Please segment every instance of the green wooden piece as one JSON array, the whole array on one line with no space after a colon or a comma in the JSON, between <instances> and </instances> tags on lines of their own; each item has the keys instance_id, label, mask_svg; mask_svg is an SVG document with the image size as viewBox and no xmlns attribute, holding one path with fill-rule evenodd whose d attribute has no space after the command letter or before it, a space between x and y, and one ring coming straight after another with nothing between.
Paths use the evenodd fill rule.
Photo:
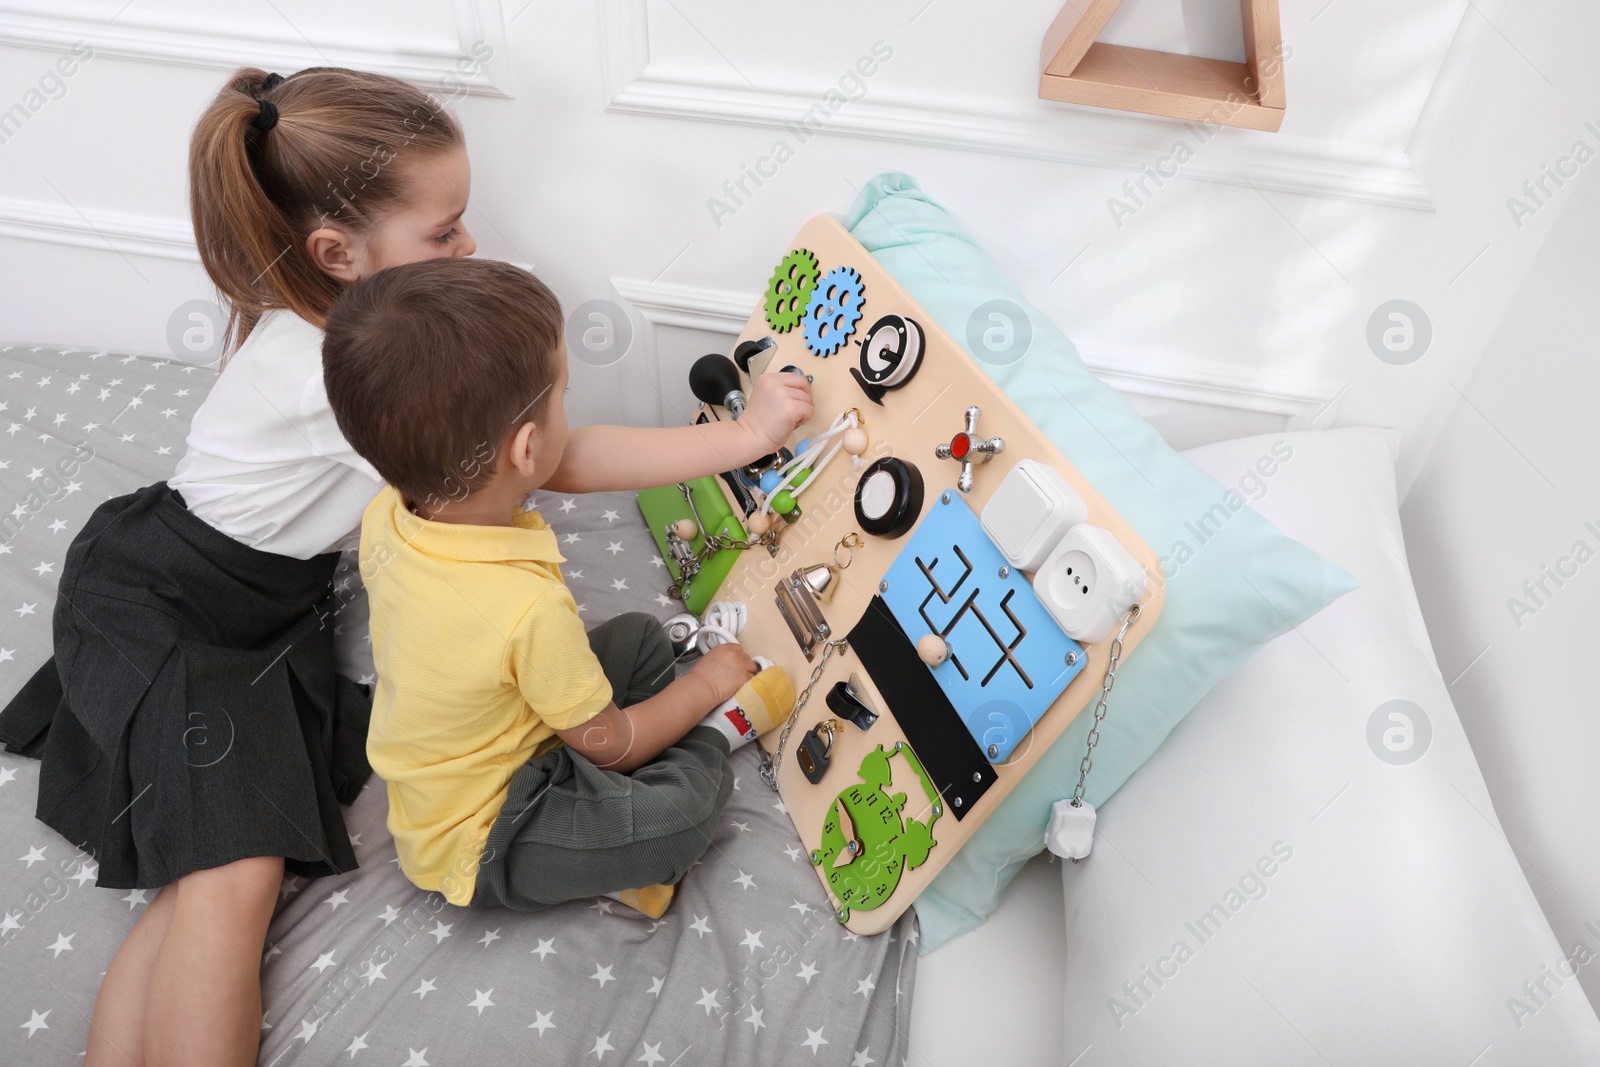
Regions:
<instances>
[{"instance_id":1,"label":"green wooden piece","mask_svg":"<svg viewBox=\"0 0 1600 1067\"><path fill-rule=\"evenodd\" d=\"M865 756L859 770L860 782L849 786L836 797L823 824L820 847L809 855L812 865L824 867L826 880L840 905L834 916L842 923L847 921L852 909L869 910L879 907L893 894L903 872L923 864L936 843L931 830L942 813L942 802L929 776L909 746L899 743L887 752L881 744ZM930 805L927 822L902 815L908 794L887 792L892 777L889 757L901 755L918 776Z\"/></svg>"},{"instance_id":2,"label":"green wooden piece","mask_svg":"<svg viewBox=\"0 0 1600 1067\"><path fill-rule=\"evenodd\" d=\"M666 530L681 520L694 518L678 487L674 484L640 491L637 495L637 503L673 580L679 584L686 610L698 616L702 614L739 558L740 552L734 549L722 549L702 562L700 572L683 588L678 569L667 547ZM712 531L733 539L744 539L746 534L727 501L715 475L687 482L700 517ZM703 548L705 531L701 529L691 543L697 553Z\"/></svg>"}]
</instances>

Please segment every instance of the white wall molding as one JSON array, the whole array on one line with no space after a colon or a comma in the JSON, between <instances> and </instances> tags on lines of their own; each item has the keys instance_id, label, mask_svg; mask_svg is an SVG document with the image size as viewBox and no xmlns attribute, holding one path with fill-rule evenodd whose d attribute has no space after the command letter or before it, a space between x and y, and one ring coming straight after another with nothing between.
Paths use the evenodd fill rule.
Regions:
<instances>
[{"instance_id":1,"label":"white wall molding","mask_svg":"<svg viewBox=\"0 0 1600 1067\"><path fill-rule=\"evenodd\" d=\"M39 14L38 5L6 0L0 3L0 44L65 52L77 41L87 42L99 55L165 64L229 70L246 65L289 72L311 66L345 66L394 76L449 97L464 93L507 98L511 96L510 64L500 0L453 0L456 30L454 38L431 43L408 38L399 44L374 33L366 41L342 39L337 43L316 44L290 26L265 30L259 22L217 20L197 24L193 19L129 9L109 23L102 10L69 3L52 3L50 14ZM480 41L493 51L488 62L475 62L473 49Z\"/></svg>"},{"instance_id":2,"label":"white wall molding","mask_svg":"<svg viewBox=\"0 0 1600 1067\"><path fill-rule=\"evenodd\" d=\"M198 262L199 257L188 220L177 220L92 209L86 212L64 203L54 204L39 200L0 198L0 236L120 253Z\"/></svg>"},{"instance_id":3,"label":"white wall molding","mask_svg":"<svg viewBox=\"0 0 1600 1067\"><path fill-rule=\"evenodd\" d=\"M1266 136L1224 131L1182 168L1182 178L1368 201L1432 211L1435 196L1420 166L1447 154L1444 143L1460 133L1460 93L1494 32L1469 6L1406 151L1383 151L1360 145L1281 134ZM832 115L821 133L921 144L1136 171L1167 150L1165 141L1150 141L1148 119L1100 115L1103 137L1067 138L1062 135L1059 108L1037 102L899 92L879 88ZM765 77L753 70L745 78L715 70L667 66L650 59L648 0L612 0L599 6L603 78L613 112L777 128L793 122L821 100L831 83ZM1487 0L1499 10L1507 1Z\"/></svg>"},{"instance_id":4,"label":"white wall molding","mask_svg":"<svg viewBox=\"0 0 1600 1067\"><path fill-rule=\"evenodd\" d=\"M1330 425L1346 387L1337 383L1178 360L1089 341L1075 342L1085 364L1100 378L1124 394L1170 400L1231 411L1280 416L1304 427ZM755 294L625 278L612 278L613 287L639 312L649 328L672 326L725 334L730 340L743 331L760 298Z\"/></svg>"},{"instance_id":5,"label":"white wall molding","mask_svg":"<svg viewBox=\"0 0 1600 1067\"><path fill-rule=\"evenodd\" d=\"M740 292L626 278L611 278L612 286L652 326L674 326L736 336L743 330L760 297Z\"/></svg>"}]
</instances>

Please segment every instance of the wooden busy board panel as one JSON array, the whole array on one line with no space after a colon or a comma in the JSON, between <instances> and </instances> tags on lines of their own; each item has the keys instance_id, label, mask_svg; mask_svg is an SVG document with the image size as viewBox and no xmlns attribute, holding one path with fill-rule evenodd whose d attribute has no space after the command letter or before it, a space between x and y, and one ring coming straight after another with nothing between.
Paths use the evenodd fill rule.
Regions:
<instances>
[{"instance_id":1,"label":"wooden busy board panel","mask_svg":"<svg viewBox=\"0 0 1600 1067\"><path fill-rule=\"evenodd\" d=\"M1149 584L1137 619L1124 639L1124 655L1132 655L1161 612L1165 590L1156 554L983 371L835 219L821 215L808 222L790 245L813 252L823 273L840 264L858 270L864 283L863 315L851 340L829 358L808 351L799 328L774 334L761 307L752 314L739 340L774 336L778 346L764 373L792 364L812 375L815 414L790 443L823 431L841 411L859 410L870 442L862 466L889 454L915 465L925 484L921 516L963 503L977 514L1018 459L1033 459L1056 469L1087 504L1089 523L1109 530L1145 570ZM852 646L834 652L795 725L778 770L779 794L808 851L820 849L827 820L839 823L837 797L861 782L858 772L880 745L892 758L893 784L871 799L905 794L904 808L883 816L931 822L932 846L913 847L890 894L875 907L849 909L846 927L865 935L887 929L1074 719L1100 692L1109 656L1110 639L1083 646L1087 660L1034 726L992 770L991 780L957 818L949 802L930 802L914 768L893 753L897 742L915 749L897 716L917 715L917 686L879 687ZM748 606L748 622L739 639L750 654L768 657L786 669L799 692L822 657L807 659L776 605L776 586L797 568L830 561L838 541L859 528L852 504L860 474L841 452L799 497L803 517L783 529L775 552L745 550L716 595ZM911 380L872 403L852 376L862 332L886 312L915 319L926 335L922 366ZM847 635L883 602L879 587L916 530L895 540L866 535L822 610L834 638ZM795 757L802 735L831 714L823 698L830 688L853 675L864 685L869 703L884 714L866 730L841 720L827 769L818 785L805 779ZM966 409L981 406L980 436L1002 436L1005 451L975 469L971 492L957 494L958 462L935 458L935 448L963 429ZM759 739L769 753L777 750L779 729ZM861 634L882 634L875 614ZM830 885L823 866L813 864L826 889Z\"/></svg>"}]
</instances>

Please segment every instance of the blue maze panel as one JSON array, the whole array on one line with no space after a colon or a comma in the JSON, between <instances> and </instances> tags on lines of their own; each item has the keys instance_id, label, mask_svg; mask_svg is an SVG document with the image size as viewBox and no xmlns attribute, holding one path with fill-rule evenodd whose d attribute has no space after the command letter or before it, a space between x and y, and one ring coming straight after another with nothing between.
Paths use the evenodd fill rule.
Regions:
<instances>
[{"instance_id":1,"label":"blue maze panel","mask_svg":"<svg viewBox=\"0 0 1600 1067\"><path fill-rule=\"evenodd\" d=\"M909 538L884 577L883 599L913 645L926 634L937 634L947 642L951 657L931 672L990 762L1004 762L1080 670L1088 659L1078 643L1066 636L1038 600L1026 575L1013 569L983 531L977 516L956 491L943 492Z\"/></svg>"}]
</instances>

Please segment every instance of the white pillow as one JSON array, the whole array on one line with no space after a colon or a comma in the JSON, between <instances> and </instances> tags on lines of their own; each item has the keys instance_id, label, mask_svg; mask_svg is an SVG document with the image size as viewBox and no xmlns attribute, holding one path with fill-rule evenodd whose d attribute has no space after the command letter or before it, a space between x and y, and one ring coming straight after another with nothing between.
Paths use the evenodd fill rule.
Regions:
<instances>
[{"instance_id":1,"label":"white pillow","mask_svg":"<svg viewBox=\"0 0 1600 1067\"><path fill-rule=\"evenodd\" d=\"M1600 1024L1564 956L1499 825L1430 647L1411 581L1397 513L1393 432L1354 428L1312 433L1280 433L1207 446L1186 453L1197 465L1240 492L1279 529L1349 570L1363 585L1266 648L1213 690L1101 812L1094 852L1083 863L1063 863L1067 958L1064 1029L1067 1060L1092 1047L1082 1064L1538 1064L1600 1064ZM1249 474L1276 444L1280 451L1271 477Z\"/></svg>"}]
</instances>

